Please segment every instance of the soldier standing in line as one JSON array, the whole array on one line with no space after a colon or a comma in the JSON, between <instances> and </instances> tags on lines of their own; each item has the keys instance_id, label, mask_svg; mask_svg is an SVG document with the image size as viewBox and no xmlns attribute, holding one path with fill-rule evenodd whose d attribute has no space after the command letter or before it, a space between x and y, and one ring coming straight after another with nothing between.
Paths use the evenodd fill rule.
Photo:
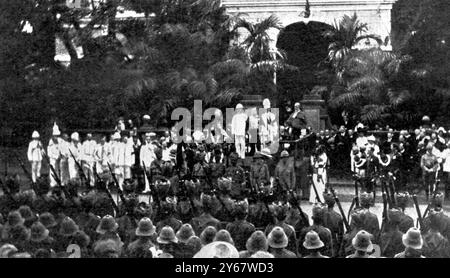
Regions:
<instances>
[{"instance_id":1,"label":"soldier standing in line","mask_svg":"<svg viewBox=\"0 0 450 278\"><path fill-rule=\"evenodd\" d=\"M354 254L352 254L345 257L348 258L376 258L373 256L369 255L369 254L373 249L373 245L371 241L371 235L367 232L363 230L360 230L353 239L352 241L352 245L355 250Z\"/></svg>"},{"instance_id":2,"label":"soldier standing in line","mask_svg":"<svg viewBox=\"0 0 450 278\"><path fill-rule=\"evenodd\" d=\"M327 256L325 256L320 253L320 251L324 246L324 244L320 239L319 235L314 231L311 231L306 234L305 240L303 243L303 247L308 250L309 253L310 254L302 258L330 258Z\"/></svg>"},{"instance_id":3,"label":"soldier standing in line","mask_svg":"<svg viewBox=\"0 0 450 278\"><path fill-rule=\"evenodd\" d=\"M210 171L211 175L211 181L215 187L217 184L217 180L225 175L225 167L224 163L221 162L222 156L222 155L221 151L216 149L214 152L214 155L212 160L209 164Z\"/></svg>"},{"instance_id":4,"label":"soldier standing in line","mask_svg":"<svg viewBox=\"0 0 450 278\"><path fill-rule=\"evenodd\" d=\"M93 172L93 168L95 161L94 155L97 145L97 144L94 139L93 141L92 134L88 133L86 137L86 139L83 143L81 147L81 166L82 164L84 174L90 182L90 186L94 186L94 180L95 180Z\"/></svg>"},{"instance_id":5,"label":"soldier standing in line","mask_svg":"<svg viewBox=\"0 0 450 278\"><path fill-rule=\"evenodd\" d=\"M323 197L327 206L327 210L325 210L324 217L324 221L323 225L331 231L333 241L333 245L334 253L335 257L338 256L338 251L343 239L344 231L344 225L342 216L334 210L335 202L334 196L328 192L324 192Z\"/></svg>"},{"instance_id":6,"label":"soldier standing in line","mask_svg":"<svg viewBox=\"0 0 450 278\"><path fill-rule=\"evenodd\" d=\"M61 154L61 150L60 148L61 142L59 138L60 134L60 131L58 127L55 122L53 127L52 136L49 142L47 149L47 154L49 158L50 162L50 163L56 171L58 175L59 178L61 178L60 162ZM51 171L49 168L50 185L51 187L55 187L57 185L56 181L53 176Z\"/></svg>"},{"instance_id":7,"label":"soldier standing in line","mask_svg":"<svg viewBox=\"0 0 450 278\"><path fill-rule=\"evenodd\" d=\"M68 135L64 133L61 137L60 146L60 151L61 155L60 160L60 168L61 174L60 178L63 185L67 184L70 178L68 161L70 156L69 149L70 144Z\"/></svg>"},{"instance_id":8,"label":"soldier standing in line","mask_svg":"<svg viewBox=\"0 0 450 278\"><path fill-rule=\"evenodd\" d=\"M424 243L422 251L424 256L428 258L450 258L450 245L448 239L441 234L439 230L440 230L441 221L439 213L434 210L430 210L429 217L430 222L429 225L429 230L423 234L423 239Z\"/></svg>"},{"instance_id":9,"label":"soldier standing in line","mask_svg":"<svg viewBox=\"0 0 450 278\"><path fill-rule=\"evenodd\" d=\"M404 247L405 245L405 250L395 255L394 258L425 258L422 254L421 250L423 245L423 240L419 229L413 227L409 229L407 233L402 236L402 240Z\"/></svg>"},{"instance_id":10,"label":"soldier standing in line","mask_svg":"<svg viewBox=\"0 0 450 278\"><path fill-rule=\"evenodd\" d=\"M235 203L233 209L234 221L230 223L226 226L226 230L228 230L235 243L236 248L239 250L245 250L247 241L250 237L255 231L255 226L251 223L247 221L248 211L248 201L240 201Z\"/></svg>"},{"instance_id":11,"label":"soldier standing in line","mask_svg":"<svg viewBox=\"0 0 450 278\"><path fill-rule=\"evenodd\" d=\"M307 255L307 251L302 244L304 241L307 233L312 230L319 234L320 239L324 244L324 246L321 253L326 256L333 257L334 253L333 247L334 245L331 232L328 228L324 227L324 220L325 212L326 208L322 207L319 203L313 207L312 217L313 221L313 225L309 227L305 227L301 232L298 241L298 251L301 256Z\"/></svg>"},{"instance_id":12,"label":"soldier standing in line","mask_svg":"<svg viewBox=\"0 0 450 278\"><path fill-rule=\"evenodd\" d=\"M403 250L402 238L403 234L399 229L399 225L401 220L402 214L401 210L395 209L390 209L388 212L388 220L386 223L385 228L381 235L380 239L380 243L381 255L384 257L391 258L395 256L395 255Z\"/></svg>"},{"instance_id":13,"label":"soldier standing in line","mask_svg":"<svg viewBox=\"0 0 450 278\"><path fill-rule=\"evenodd\" d=\"M74 132L71 136L71 142L69 146L68 163L69 172L69 176L70 180L75 179L79 177L78 170L75 160L80 163L80 149L81 147L80 140L78 132ZM70 152L72 153L71 155ZM74 158L72 155L73 154Z\"/></svg>"},{"instance_id":14,"label":"soldier standing in line","mask_svg":"<svg viewBox=\"0 0 450 278\"><path fill-rule=\"evenodd\" d=\"M235 199L243 199L247 194L248 193L245 185L246 181L245 171L238 165L237 164L239 158L236 152L229 155L230 164L231 165L226 168L224 176L227 177L231 178L232 182L231 192L231 196Z\"/></svg>"},{"instance_id":15,"label":"soldier standing in line","mask_svg":"<svg viewBox=\"0 0 450 278\"><path fill-rule=\"evenodd\" d=\"M263 158L263 155L259 152L257 152L253 158L255 163L251 165L250 178L253 188L266 189L271 186L270 185L270 176L268 167Z\"/></svg>"},{"instance_id":16,"label":"soldier standing in line","mask_svg":"<svg viewBox=\"0 0 450 278\"><path fill-rule=\"evenodd\" d=\"M413 218L405 213L406 205L407 207L410 198L409 193L405 192L406 193L400 193L396 194L397 205L401 212L400 218L399 229L402 233L406 233L409 229L410 228L414 227L414 222Z\"/></svg>"},{"instance_id":17,"label":"soldier standing in line","mask_svg":"<svg viewBox=\"0 0 450 278\"><path fill-rule=\"evenodd\" d=\"M363 209L362 212L364 215L363 229L373 235L375 237L371 240L376 243L378 242L377 235L381 234L380 233L380 227L378 218L375 214L370 211L370 208L374 203L373 195L366 192L362 192L360 195L360 201L362 209ZM354 224L351 221L350 225Z\"/></svg>"},{"instance_id":18,"label":"soldier standing in line","mask_svg":"<svg viewBox=\"0 0 450 278\"><path fill-rule=\"evenodd\" d=\"M293 161L289 159L289 155L288 151L285 150L281 152L280 156L280 160L277 165L275 171L275 180L277 181L277 185L279 192L283 192L285 190L293 190L295 187L295 172L294 168Z\"/></svg>"}]
</instances>

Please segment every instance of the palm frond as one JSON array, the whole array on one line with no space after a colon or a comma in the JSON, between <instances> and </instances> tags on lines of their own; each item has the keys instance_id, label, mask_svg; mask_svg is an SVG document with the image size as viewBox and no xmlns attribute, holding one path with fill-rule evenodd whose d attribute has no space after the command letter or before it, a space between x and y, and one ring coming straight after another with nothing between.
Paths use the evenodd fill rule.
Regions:
<instances>
[{"instance_id":1,"label":"palm frond","mask_svg":"<svg viewBox=\"0 0 450 278\"><path fill-rule=\"evenodd\" d=\"M367 105L362 108L361 113L361 120L366 123L371 124L369 123L373 123L382 119L384 114L388 111L388 107L384 105Z\"/></svg>"},{"instance_id":2,"label":"palm frond","mask_svg":"<svg viewBox=\"0 0 450 278\"><path fill-rule=\"evenodd\" d=\"M342 94L333 99L331 102L333 106L338 107L344 108L352 106L358 106L359 102L364 99L363 94L360 92L348 92L343 94Z\"/></svg>"}]
</instances>

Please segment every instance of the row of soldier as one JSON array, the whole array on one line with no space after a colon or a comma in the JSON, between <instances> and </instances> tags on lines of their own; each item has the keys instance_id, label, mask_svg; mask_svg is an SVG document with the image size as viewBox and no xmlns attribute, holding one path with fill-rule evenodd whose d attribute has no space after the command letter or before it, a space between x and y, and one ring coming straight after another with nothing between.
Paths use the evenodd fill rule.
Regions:
<instances>
[{"instance_id":1,"label":"row of soldier","mask_svg":"<svg viewBox=\"0 0 450 278\"><path fill-rule=\"evenodd\" d=\"M370 209L374 202L372 195L365 192L361 194L360 206L352 210L349 216L336 211L335 204L341 209L334 192L324 192L325 204L315 203L312 212L312 223L302 210L298 196L292 193L288 199L269 202L263 197L250 203L246 200L234 200L230 197L231 187L229 181L220 180L220 191L209 194L203 193L198 201L192 200L188 196L170 197L152 203L142 202L134 192L135 184L126 182L121 200L115 208L102 181L97 181L94 188L79 194L79 184L71 182L67 185L67 192L62 192L59 187L50 188L44 179L40 179L34 191L28 190L20 191L19 186L13 179L8 179L4 186L5 194L0 197L1 246L14 246L18 252L27 252L33 256L37 254L51 256L69 256L70 248L79 249L82 257L115 255L134 257L160 257L162 252L171 257L190 257L214 240L227 242L241 252L242 257L249 257L258 251L268 251L267 242L270 247L269 252L272 256L286 258L313 256L318 257L374 257L378 245L381 257L449 257L450 218L446 216L442 207L443 197L440 193L434 197L427 216L420 220L421 224L420 231L415 226L414 220L404 212L410 201L408 193L396 195L397 204L386 211L381 226L377 217ZM181 238L185 245L191 237L195 247L184 249L175 243ZM253 248L260 241L262 248Z\"/></svg>"}]
</instances>

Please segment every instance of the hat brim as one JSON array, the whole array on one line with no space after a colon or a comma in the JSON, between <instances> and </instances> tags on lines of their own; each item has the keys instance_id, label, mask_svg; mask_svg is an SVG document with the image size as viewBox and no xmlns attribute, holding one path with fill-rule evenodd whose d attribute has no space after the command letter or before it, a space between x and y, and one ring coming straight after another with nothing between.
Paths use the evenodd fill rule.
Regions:
<instances>
[{"instance_id":1,"label":"hat brim","mask_svg":"<svg viewBox=\"0 0 450 278\"><path fill-rule=\"evenodd\" d=\"M152 231L144 232L143 232L138 229L136 229L135 234L137 236L146 237L150 237L154 235L155 234L155 230L153 229Z\"/></svg>"},{"instance_id":2,"label":"hat brim","mask_svg":"<svg viewBox=\"0 0 450 278\"><path fill-rule=\"evenodd\" d=\"M178 239L176 236L174 239L170 240L163 239L159 237L157 239L157 243L162 244L178 243Z\"/></svg>"},{"instance_id":3,"label":"hat brim","mask_svg":"<svg viewBox=\"0 0 450 278\"><path fill-rule=\"evenodd\" d=\"M43 234L39 235L39 237L33 237L33 234L30 238L31 241L36 242L40 242L46 239L49 235L49 231L50 230L46 229Z\"/></svg>"},{"instance_id":4,"label":"hat brim","mask_svg":"<svg viewBox=\"0 0 450 278\"><path fill-rule=\"evenodd\" d=\"M284 248L288 246L288 239L286 235L285 235L282 240L282 242L278 243L274 242L273 238L271 237L268 238L268 245L273 248Z\"/></svg>"},{"instance_id":5,"label":"hat brim","mask_svg":"<svg viewBox=\"0 0 450 278\"><path fill-rule=\"evenodd\" d=\"M119 226L116 222L114 226L111 230L106 230L102 228L99 225L96 229L96 232L100 234L105 234L107 232L115 232L118 228Z\"/></svg>"},{"instance_id":6,"label":"hat brim","mask_svg":"<svg viewBox=\"0 0 450 278\"><path fill-rule=\"evenodd\" d=\"M355 236L352 241L353 248L358 251L369 252L373 251L374 248L372 243L371 243L366 247L362 247L356 246L356 236Z\"/></svg>"},{"instance_id":7,"label":"hat brim","mask_svg":"<svg viewBox=\"0 0 450 278\"><path fill-rule=\"evenodd\" d=\"M318 244L314 245L310 245L308 242L304 242L303 245L306 249L311 250L319 249L323 247L324 247L324 243L321 241L319 241Z\"/></svg>"},{"instance_id":8,"label":"hat brim","mask_svg":"<svg viewBox=\"0 0 450 278\"><path fill-rule=\"evenodd\" d=\"M402 237L402 241L405 247L407 247L418 250L422 249L423 245L423 241L421 238L420 241L418 243L414 244L408 241L407 234L404 234Z\"/></svg>"}]
</instances>

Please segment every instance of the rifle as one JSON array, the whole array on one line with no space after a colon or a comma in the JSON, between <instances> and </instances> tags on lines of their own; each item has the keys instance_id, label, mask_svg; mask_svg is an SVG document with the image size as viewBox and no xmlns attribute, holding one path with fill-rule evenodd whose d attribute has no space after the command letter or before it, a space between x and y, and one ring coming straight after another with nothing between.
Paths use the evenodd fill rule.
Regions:
<instances>
[{"instance_id":1,"label":"rifle","mask_svg":"<svg viewBox=\"0 0 450 278\"><path fill-rule=\"evenodd\" d=\"M112 205L114 210L115 210L116 214L119 214L119 208L114 199L112 195L108 189L105 183L105 186L102 188L105 192ZM97 169L95 164L93 170L94 171L95 183L98 184L98 181L102 179L100 177L98 174Z\"/></svg>"},{"instance_id":2,"label":"rifle","mask_svg":"<svg viewBox=\"0 0 450 278\"><path fill-rule=\"evenodd\" d=\"M358 184L359 180L358 182L358 177L355 177L355 181L354 185L355 189L355 205L358 209L360 207L359 198L359 191Z\"/></svg>"},{"instance_id":3,"label":"rifle","mask_svg":"<svg viewBox=\"0 0 450 278\"><path fill-rule=\"evenodd\" d=\"M74 155L70 149L70 147L68 150L78 169L79 174L81 179L86 183L90 186L88 179L84 173L83 169L80 163L79 163Z\"/></svg>"},{"instance_id":4,"label":"rifle","mask_svg":"<svg viewBox=\"0 0 450 278\"><path fill-rule=\"evenodd\" d=\"M65 186L63 186L61 181L56 171L53 166L52 164L51 166L50 160L47 154L43 149L42 152L44 158L48 164L51 171L51 174L56 182L58 186L62 191L65 194L66 198L70 198L71 195L70 195Z\"/></svg>"},{"instance_id":5,"label":"rifle","mask_svg":"<svg viewBox=\"0 0 450 278\"><path fill-rule=\"evenodd\" d=\"M189 200L190 206L191 204L193 214L196 215L198 214L197 208L194 203L192 198L188 191L187 185L185 184L185 180L182 180L181 177L181 165L178 165L177 169L177 173L179 186L181 188L180 184L181 185L183 185L185 195Z\"/></svg>"},{"instance_id":6,"label":"rifle","mask_svg":"<svg viewBox=\"0 0 450 278\"><path fill-rule=\"evenodd\" d=\"M416 195L413 195L413 199L417 214L418 218L419 219L417 219L420 225L421 230L423 230L425 226L424 225L423 220L420 209L417 197Z\"/></svg>"},{"instance_id":7,"label":"rifle","mask_svg":"<svg viewBox=\"0 0 450 278\"><path fill-rule=\"evenodd\" d=\"M218 191L218 188L214 188L214 185L211 180L209 173L206 173L205 178L206 176L206 182L208 183L209 189L210 187L213 194L214 194L219 201L221 205L224 209L225 210L228 217L232 217L232 212L230 212L228 208L223 201L219 195L219 194L215 193Z\"/></svg>"},{"instance_id":8,"label":"rifle","mask_svg":"<svg viewBox=\"0 0 450 278\"><path fill-rule=\"evenodd\" d=\"M383 217L382 224L380 229L380 233L378 237L379 238L380 238L382 233L385 228L386 223L389 221L387 207L388 209L388 205L387 194L383 192L382 194L383 202Z\"/></svg>"},{"instance_id":9,"label":"rifle","mask_svg":"<svg viewBox=\"0 0 450 278\"><path fill-rule=\"evenodd\" d=\"M120 187L117 179L109 162L108 163L108 167L111 173L111 175L113 178L114 183L116 187L117 192L120 198L124 205L127 201L125 197L124 196L123 192Z\"/></svg>"},{"instance_id":10,"label":"rifle","mask_svg":"<svg viewBox=\"0 0 450 278\"><path fill-rule=\"evenodd\" d=\"M151 177L148 176L146 170L146 166L143 160L142 162L144 170L144 174L147 179L148 180L151 192L150 193L154 199L158 208L160 205L160 201L158 193L153 183L152 182ZM151 174L151 168L150 170L150 176Z\"/></svg>"},{"instance_id":11,"label":"rifle","mask_svg":"<svg viewBox=\"0 0 450 278\"><path fill-rule=\"evenodd\" d=\"M395 191L396 191L394 182L395 180L395 178L391 172L388 173L389 177L388 182L391 197L391 204L395 207L397 207L397 203L395 195Z\"/></svg>"},{"instance_id":12,"label":"rifle","mask_svg":"<svg viewBox=\"0 0 450 278\"><path fill-rule=\"evenodd\" d=\"M435 199L438 192L436 191L434 191L433 194L432 198L429 202L427 207L424 213L423 218L426 218L427 214L428 214L432 207L432 202L431 200Z\"/></svg>"},{"instance_id":13,"label":"rifle","mask_svg":"<svg viewBox=\"0 0 450 278\"><path fill-rule=\"evenodd\" d=\"M348 220L345 216L345 213L343 209L339 199L335 192L334 188L330 185L329 187L330 191L332 194L338 207L338 208L343 219L344 225L346 229L347 232L350 231L350 226Z\"/></svg>"},{"instance_id":14,"label":"rifle","mask_svg":"<svg viewBox=\"0 0 450 278\"><path fill-rule=\"evenodd\" d=\"M283 187L283 191L287 191L287 192L290 196L292 201L288 203L291 203L294 207L294 208L298 209L303 222L307 228L308 227L310 226L309 220L306 216L301 207L298 203L298 201L293 192L293 191ZM278 177L276 180L279 185Z\"/></svg>"},{"instance_id":15,"label":"rifle","mask_svg":"<svg viewBox=\"0 0 450 278\"><path fill-rule=\"evenodd\" d=\"M316 196L316 201L317 201L322 204L321 200L320 199L319 194L315 185L312 177L314 176L310 175L310 181Z\"/></svg>"},{"instance_id":16,"label":"rifle","mask_svg":"<svg viewBox=\"0 0 450 278\"><path fill-rule=\"evenodd\" d=\"M30 173L25 165L18 155L14 152L13 153L14 155L17 160L18 160L19 164L23 170L28 179L32 182L32 185L34 185L34 184L31 173Z\"/></svg>"}]
</instances>

